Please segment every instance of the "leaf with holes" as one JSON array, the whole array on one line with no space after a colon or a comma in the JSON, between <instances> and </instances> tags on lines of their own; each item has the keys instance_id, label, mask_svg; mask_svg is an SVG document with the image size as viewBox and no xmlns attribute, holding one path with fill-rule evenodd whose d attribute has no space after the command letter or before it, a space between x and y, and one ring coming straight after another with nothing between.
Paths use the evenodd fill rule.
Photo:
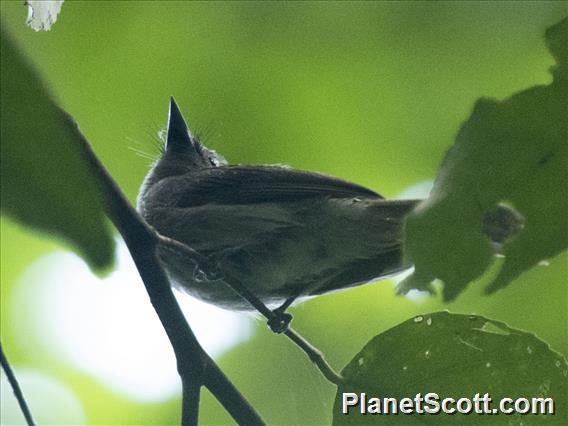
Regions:
<instances>
[{"instance_id":1,"label":"leaf with holes","mask_svg":"<svg viewBox=\"0 0 568 426\"><path fill-rule=\"evenodd\" d=\"M499 273L487 290L492 292L505 286L524 271L544 260L553 257L568 247L568 88L568 55L565 42L568 38L568 18L546 32L548 46L558 63L554 70L554 79L550 85L530 88L503 101L483 99L478 101L471 116L459 131L454 145L446 154L430 197L409 216L406 225L406 250L415 265L415 274L400 285L403 292L413 288L428 289L431 281L437 278L445 282L444 296L447 301L455 298L469 282L481 276L494 260L494 251L490 242L481 231L484 215L500 203L510 203L524 216L524 230L505 242L502 251L506 259Z\"/></svg>"},{"instance_id":2,"label":"leaf with holes","mask_svg":"<svg viewBox=\"0 0 568 426\"><path fill-rule=\"evenodd\" d=\"M512 328L503 323L475 315L464 315L438 312L413 318L373 338L341 372L348 382L338 387L334 411L334 425L387 424L493 424L497 425L534 424L568 424L568 364L565 358L532 334ZM419 392L423 397L429 393L436 393L441 399L448 397L458 399L464 397L472 399L479 394L477 409L486 409L481 399L487 393L493 399L487 410L497 409L500 398L553 398L555 415L510 415L476 414L432 415L427 413L423 403L421 415L403 415L399 409L398 415L370 415L380 407L382 413L392 405L379 403L371 398L415 398ZM346 400L354 404L355 394L359 400L357 405L350 406L346 415L342 413L344 393L348 394ZM368 413L362 415L362 404ZM470 408L477 408L474 401Z\"/></svg>"}]
</instances>

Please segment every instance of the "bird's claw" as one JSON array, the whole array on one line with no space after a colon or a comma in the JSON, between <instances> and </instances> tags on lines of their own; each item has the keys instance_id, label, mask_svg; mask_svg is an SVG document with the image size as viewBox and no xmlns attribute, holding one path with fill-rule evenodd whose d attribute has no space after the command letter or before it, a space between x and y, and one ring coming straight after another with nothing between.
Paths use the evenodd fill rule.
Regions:
<instances>
[{"instance_id":1,"label":"bird's claw","mask_svg":"<svg viewBox=\"0 0 568 426\"><path fill-rule=\"evenodd\" d=\"M221 279L223 275L220 269L217 265L213 266L213 265L209 263L204 265L197 264L194 271L194 279L199 282L208 281L215 281Z\"/></svg>"},{"instance_id":2,"label":"bird's claw","mask_svg":"<svg viewBox=\"0 0 568 426\"><path fill-rule=\"evenodd\" d=\"M292 315L288 313L276 310L272 312L274 313L273 317L269 319L267 324L271 330L275 333L279 334L283 333L287 331L292 320Z\"/></svg>"}]
</instances>

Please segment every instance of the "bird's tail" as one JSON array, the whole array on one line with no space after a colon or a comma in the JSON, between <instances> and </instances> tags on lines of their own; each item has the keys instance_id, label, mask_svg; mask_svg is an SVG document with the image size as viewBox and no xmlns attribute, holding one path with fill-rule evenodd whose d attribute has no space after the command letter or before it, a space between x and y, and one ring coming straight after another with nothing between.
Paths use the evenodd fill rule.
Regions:
<instances>
[{"instance_id":1,"label":"bird's tail","mask_svg":"<svg viewBox=\"0 0 568 426\"><path fill-rule=\"evenodd\" d=\"M412 264L403 256L403 229L405 217L423 200L363 200L361 212L368 218L366 222L368 226L364 235L358 235L357 244L345 245L343 249L349 256L350 260L349 264L337 269L335 274L330 274L326 283L311 292L311 295L321 294L356 286L380 279L384 279L410 268ZM523 227L523 218L516 210L503 205L499 205L486 213L480 225L482 231L494 243L496 252L500 251L503 243ZM346 234L351 234L348 225L344 230Z\"/></svg>"}]
</instances>

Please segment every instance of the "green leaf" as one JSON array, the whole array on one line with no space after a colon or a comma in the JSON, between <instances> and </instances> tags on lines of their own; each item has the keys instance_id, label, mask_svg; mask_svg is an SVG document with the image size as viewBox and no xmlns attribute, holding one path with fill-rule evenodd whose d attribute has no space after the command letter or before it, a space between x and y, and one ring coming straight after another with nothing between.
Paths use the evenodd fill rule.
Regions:
<instances>
[{"instance_id":1,"label":"green leaf","mask_svg":"<svg viewBox=\"0 0 568 426\"><path fill-rule=\"evenodd\" d=\"M450 300L456 297L469 282L481 276L494 260L494 249L481 230L484 214L503 202L512 204L525 218L525 227L519 234L504 243L503 253L506 259L498 275L487 289L489 293L505 286L522 273L541 261L556 255L568 247L568 84L567 71L568 19L564 20L546 32L547 43L558 64L553 71L554 79L550 85L533 87L502 101L483 99L478 101L471 116L459 131L455 143L446 155L429 199L408 217L406 225L406 250L415 265L415 274L401 285L401 290L428 288L428 283L437 277L445 282L444 299Z\"/></svg>"},{"instance_id":2,"label":"green leaf","mask_svg":"<svg viewBox=\"0 0 568 426\"><path fill-rule=\"evenodd\" d=\"M7 214L25 225L69 241L94 268L101 269L111 264L113 256L113 242L110 231L106 223L95 178L88 171L86 157L79 142L82 136L73 120L53 102L43 83L33 68L29 65L8 35L2 30L1 39L1 116L0 120L1 134L1 204L2 214Z\"/></svg>"},{"instance_id":3,"label":"green leaf","mask_svg":"<svg viewBox=\"0 0 568 426\"><path fill-rule=\"evenodd\" d=\"M447 312L438 312L413 318L373 338L353 359L342 372L349 382L338 388L334 410L334 425L358 424L494 424L568 424L568 364L565 358L532 334L514 329L501 322L490 320L481 316L451 314ZM360 407L351 407L348 415L342 414L343 392L365 393L368 401L373 397L414 398L419 392L423 396L431 392L437 393L440 398L473 398L478 392L482 398L486 392L493 399L489 409L497 408L500 398L553 398L555 415L496 415L462 414L448 415L441 413L437 415L361 415ZM486 408L480 403L480 410Z\"/></svg>"}]
</instances>

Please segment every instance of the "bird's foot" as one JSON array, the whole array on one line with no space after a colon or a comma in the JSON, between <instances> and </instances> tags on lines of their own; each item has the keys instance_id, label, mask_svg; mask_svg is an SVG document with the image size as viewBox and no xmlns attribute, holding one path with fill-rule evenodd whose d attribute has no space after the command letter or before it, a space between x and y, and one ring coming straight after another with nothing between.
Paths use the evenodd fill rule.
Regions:
<instances>
[{"instance_id":1,"label":"bird's foot","mask_svg":"<svg viewBox=\"0 0 568 426\"><path fill-rule=\"evenodd\" d=\"M213 281L219 280L223 278L223 274L219 266L219 263L215 263L209 259L206 262L196 263L194 270L193 275L194 280L198 282Z\"/></svg>"},{"instance_id":2,"label":"bird's foot","mask_svg":"<svg viewBox=\"0 0 568 426\"><path fill-rule=\"evenodd\" d=\"M270 329L275 333L279 334L283 333L287 331L291 322L293 318L291 314L284 312L278 308L272 311L272 318L269 319L267 323Z\"/></svg>"}]
</instances>

